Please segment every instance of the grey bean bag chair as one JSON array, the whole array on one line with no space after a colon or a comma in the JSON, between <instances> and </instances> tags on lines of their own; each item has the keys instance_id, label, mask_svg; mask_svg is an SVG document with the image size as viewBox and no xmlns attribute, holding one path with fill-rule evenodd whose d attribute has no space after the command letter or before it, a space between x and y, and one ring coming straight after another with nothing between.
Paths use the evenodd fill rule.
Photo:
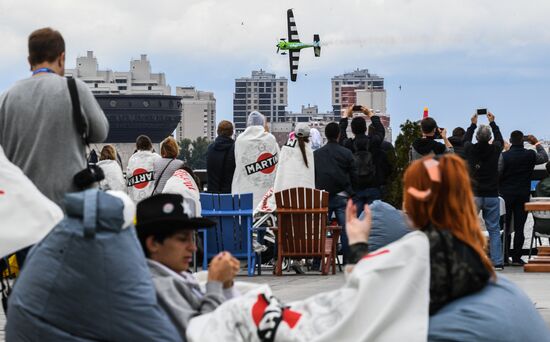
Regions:
<instances>
[{"instance_id":1,"label":"grey bean bag chair","mask_svg":"<svg viewBox=\"0 0 550 342\"><path fill-rule=\"evenodd\" d=\"M120 198L95 190L88 190L84 192L68 194L66 198L67 216L38 244L30 252L26 263L9 299L6 332L7 341L88 341L92 340L113 341L180 341L180 336L164 312L158 306L155 292L142 250L137 240L133 224L124 228L124 201Z\"/></svg>"}]
</instances>

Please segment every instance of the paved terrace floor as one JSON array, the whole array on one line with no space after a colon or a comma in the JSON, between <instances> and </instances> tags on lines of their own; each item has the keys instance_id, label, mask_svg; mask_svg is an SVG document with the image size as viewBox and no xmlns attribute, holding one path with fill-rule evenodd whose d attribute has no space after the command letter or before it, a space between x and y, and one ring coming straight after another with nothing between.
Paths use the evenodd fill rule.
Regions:
<instances>
[{"instance_id":1,"label":"paved terrace floor","mask_svg":"<svg viewBox=\"0 0 550 342\"><path fill-rule=\"evenodd\" d=\"M237 280L259 283L266 283L270 285L275 295L285 302L289 302L305 298L323 291L329 291L337 288L345 282L343 273L337 273L336 275L322 276L317 272L311 272L305 275L297 275L292 272L279 277L271 275L271 270L263 269L262 276L248 277L244 275L239 276ZM507 267L504 271L497 273L507 277L523 289L533 301L537 309L541 314L550 327L550 292L548 286L550 283L550 273L524 273L521 267ZM0 341L4 341L4 333L5 317L2 311L0 314Z\"/></svg>"}]
</instances>

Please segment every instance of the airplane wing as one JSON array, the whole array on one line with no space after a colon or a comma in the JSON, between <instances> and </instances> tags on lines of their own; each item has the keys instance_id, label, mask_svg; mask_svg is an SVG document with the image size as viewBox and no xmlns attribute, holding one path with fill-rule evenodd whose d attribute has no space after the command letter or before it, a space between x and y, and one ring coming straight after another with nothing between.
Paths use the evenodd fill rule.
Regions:
<instances>
[{"instance_id":1,"label":"airplane wing","mask_svg":"<svg viewBox=\"0 0 550 342\"><path fill-rule=\"evenodd\" d=\"M299 58L300 50L290 50L288 54L289 56L290 67L291 81L296 81L297 77L298 71Z\"/></svg>"},{"instance_id":2,"label":"airplane wing","mask_svg":"<svg viewBox=\"0 0 550 342\"><path fill-rule=\"evenodd\" d=\"M292 9L288 9L287 12L287 16L288 36L288 41L291 42L300 42L299 38L295 20Z\"/></svg>"}]
</instances>

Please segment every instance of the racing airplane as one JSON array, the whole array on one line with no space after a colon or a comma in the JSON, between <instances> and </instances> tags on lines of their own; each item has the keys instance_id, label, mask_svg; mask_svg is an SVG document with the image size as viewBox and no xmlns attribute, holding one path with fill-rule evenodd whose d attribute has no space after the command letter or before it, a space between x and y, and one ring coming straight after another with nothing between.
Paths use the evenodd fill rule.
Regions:
<instances>
[{"instance_id":1,"label":"racing airplane","mask_svg":"<svg viewBox=\"0 0 550 342\"><path fill-rule=\"evenodd\" d=\"M291 81L296 81L297 77L300 51L301 49L313 47L314 53L316 57L320 57L321 50L319 34L314 34L313 43L309 44L300 42L292 9L287 9L288 42L285 38L281 38L278 44L276 45L278 54L280 50L283 50L282 55L287 55L284 51L288 51L290 66L290 71Z\"/></svg>"}]
</instances>

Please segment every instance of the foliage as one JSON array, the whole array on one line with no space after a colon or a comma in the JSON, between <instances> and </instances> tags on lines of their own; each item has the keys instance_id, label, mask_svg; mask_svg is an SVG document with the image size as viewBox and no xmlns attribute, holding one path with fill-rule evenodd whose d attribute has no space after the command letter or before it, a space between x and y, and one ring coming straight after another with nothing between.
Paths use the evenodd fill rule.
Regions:
<instances>
[{"instance_id":1,"label":"foliage","mask_svg":"<svg viewBox=\"0 0 550 342\"><path fill-rule=\"evenodd\" d=\"M396 156L395 171L392 175L388 189L387 201L397 208L401 208L403 199L403 183L402 181L404 173L409 164L409 153L411 145L415 139L421 136L420 125L416 122L408 120L406 122L400 125L401 131L395 142Z\"/></svg>"},{"instance_id":2,"label":"foliage","mask_svg":"<svg viewBox=\"0 0 550 342\"><path fill-rule=\"evenodd\" d=\"M203 137L199 137L193 141L187 138L180 140L179 144L180 148L180 154L178 157L179 159L184 160L187 166L194 170L199 169L206 169L206 161L208 146L210 142L207 138Z\"/></svg>"}]
</instances>

